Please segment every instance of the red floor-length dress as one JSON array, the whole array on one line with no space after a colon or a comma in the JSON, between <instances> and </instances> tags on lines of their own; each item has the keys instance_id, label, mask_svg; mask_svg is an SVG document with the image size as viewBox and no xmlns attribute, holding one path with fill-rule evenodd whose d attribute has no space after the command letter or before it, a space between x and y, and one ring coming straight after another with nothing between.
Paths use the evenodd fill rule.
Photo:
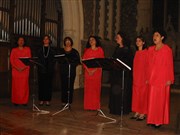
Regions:
<instances>
[{"instance_id":1,"label":"red floor-length dress","mask_svg":"<svg viewBox=\"0 0 180 135\"><path fill-rule=\"evenodd\" d=\"M141 114L146 114L147 112L147 101L148 88L146 83L147 79L147 49L139 51L136 51L133 63L133 87L132 104L132 110L133 112L137 112Z\"/></svg>"},{"instance_id":2,"label":"red floor-length dress","mask_svg":"<svg viewBox=\"0 0 180 135\"><path fill-rule=\"evenodd\" d=\"M172 51L167 45L163 45L163 47L159 50L155 50L155 46L150 47L148 50L148 78L149 82L148 103L147 123L150 124L168 124L169 122L169 118L170 98L170 86L166 86L166 82L169 81L174 82L174 77L173 62L173 58Z\"/></svg>"},{"instance_id":3,"label":"red floor-length dress","mask_svg":"<svg viewBox=\"0 0 180 135\"><path fill-rule=\"evenodd\" d=\"M31 57L31 52L29 47L24 47L21 51L18 47L13 49L12 49L10 57L10 61L12 66L12 99L11 97L12 103L19 104L27 104L29 97L29 73L30 67L25 65L20 59L19 61L19 57ZM26 69L20 72L14 67L22 68L26 66L27 67Z\"/></svg>"},{"instance_id":4,"label":"red floor-length dress","mask_svg":"<svg viewBox=\"0 0 180 135\"><path fill-rule=\"evenodd\" d=\"M87 71L85 70L84 93L84 109L87 110L95 110L100 109L100 100L101 86L102 70L101 68L98 68L96 72L92 75L89 75ZM95 50L93 50L90 48L86 49L84 55L83 54L83 59L98 58L104 58L104 53L101 47L99 47ZM89 68L89 70L93 70L93 68Z\"/></svg>"}]
</instances>

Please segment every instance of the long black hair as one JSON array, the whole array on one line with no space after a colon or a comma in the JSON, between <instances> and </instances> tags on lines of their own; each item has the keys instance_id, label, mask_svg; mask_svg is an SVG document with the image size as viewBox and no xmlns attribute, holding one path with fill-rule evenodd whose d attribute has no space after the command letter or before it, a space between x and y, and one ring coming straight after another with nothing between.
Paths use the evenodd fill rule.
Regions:
<instances>
[{"instance_id":1,"label":"long black hair","mask_svg":"<svg viewBox=\"0 0 180 135\"><path fill-rule=\"evenodd\" d=\"M136 41L138 37L140 39L144 42L144 46L143 44L142 50L146 49L147 47L147 46L145 38L141 35L140 35L136 37ZM138 48L135 44L135 46L138 51Z\"/></svg>"},{"instance_id":2,"label":"long black hair","mask_svg":"<svg viewBox=\"0 0 180 135\"><path fill-rule=\"evenodd\" d=\"M100 38L98 36L94 36L92 35L90 36L89 36L86 46L86 48L90 48L91 46L89 42L90 40L90 38L94 38L96 41L96 47L100 47L98 46L102 47L101 46Z\"/></svg>"},{"instance_id":3,"label":"long black hair","mask_svg":"<svg viewBox=\"0 0 180 135\"><path fill-rule=\"evenodd\" d=\"M131 43L128 37L125 32L121 31L120 31L116 34L119 35L122 37L122 41L124 46L130 47L130 43Z\"/></svg>"},{"instance_id":4,"label":"long black hair","mask_svg":"<svg viewBox=\"0 0 180 135\"><path fill-rule=\"evenodd\" d=\"M157 32L162 36L164 37L162 41L164 43L167 37L167 35L165 31L161 28L157 28L153 31L153 35L156 31Z\"/></svg>"}]
</instances>

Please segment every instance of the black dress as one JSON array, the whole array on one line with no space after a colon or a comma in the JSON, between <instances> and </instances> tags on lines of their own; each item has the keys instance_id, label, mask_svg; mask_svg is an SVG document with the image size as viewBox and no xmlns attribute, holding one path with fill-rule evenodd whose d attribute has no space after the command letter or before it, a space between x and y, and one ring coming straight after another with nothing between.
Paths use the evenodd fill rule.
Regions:
<instances>
[{"instance_id":1,"label":"black dress","mask_svg":"<svg viewBox=\"0 0 180 135\"><path fill-rule=\"evenodd\" d=\"M55 52L51 47L43 47L38 50L38 54L39 62L42 66L38 66L38 81L39 89L38 93L39 101L51 101L52 95L52 82L54 71L54 66L55 62L54 58Z\"/></svg>"},{"instance_id":2,"label":"black dress","mask_svg":"<svg viewBox=\"0 0 180 135\"><path fill-rule=\"evenodd\" d=\"M60 66L61 82L61 97L62 103L68 103L68 91L69 93L69 103L71 104L73 100L74 84L75 79L76 75L76 68L79 63L80 65L80 57L78 51L73 48L72 49L72 50L68 52L66 52L63 48L61 51L62 54L65 54L65 58L63 58L60 62ZM70 76L69 73L69 69L70 71Z\"/></svg>"},{"instance_id":3,"label":"black dress","mask_svg":"<svg viewBox=\"0 0 180 135\"><path fill-rule=\"evenodd\" d=\"M131 111L131 107L132 87L132 72L130 71L125 71L124 74L124 84L123 101L122 98L122 69L118 69L120 70L112 70L110 73L110 81L111 85L109 102L109 106L110 112L111 114L115 114L120 115L121 113L121 108L123 104L123 114L127 114ZM133 59L132 54L129 48L128 47L124 47L120 48L121 47L117 46L113 55L113 58L118 58L129 66L132 67L132 63Z\"/></svg>"}]
</instances>

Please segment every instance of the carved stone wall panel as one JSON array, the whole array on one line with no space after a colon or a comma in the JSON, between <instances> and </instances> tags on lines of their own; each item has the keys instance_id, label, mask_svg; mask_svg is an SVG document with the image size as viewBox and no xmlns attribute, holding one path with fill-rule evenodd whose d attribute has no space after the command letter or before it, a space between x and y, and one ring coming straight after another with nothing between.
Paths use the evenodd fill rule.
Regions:
<instances>
[{"instance_id":1,"label":"carved stone wall panel","mask_svg":"<svg viewBox=\"0 0 180 135\"><path fill-rule=\"evenodd\" d=\"M115 37L116 33L116 29L117 17L116 19L117 13L117 0L113 0L113 7L112 20L112 39Z\"/></svg>"},{"instance_id":2,"label":"carved stone wall panel","mask_svg":"<svg viewBox=\"0 0 180 135\"><path fill-rule=\"evenodd\" d=\"M95 32L94 31L94 29L93 31L94 25L94 16L95 18L94 9L95 4L94 6L94 0L83 0L82 3L83 1L83 5L84 19L84 37L86 40L89 36L90 35Z\"/></svg>"},{"instance_id":3,"label":"carved stone wall panel","mask_svg":"<svg viewBox=\"0 0 180 135\"><path fill-rule=\"evenodd\" d=\"M105 9L105 1L104 0L100 0L100 12L99 10L100 14L99 19L100 20L99 29L99 34L98 34L103 40L104 38L104 24L105 20L104 22L105 18L105 11L104 13Z\"/></svg>"},{"instance_id":4,"label":"carved stone wall panel","mask_svg":"<svg viewBox=\"0 0 180 135\"><path fill-rule=\"evenodd\" d=\"M109 15L108 17L109 10L108 5L109 7L109 1L107 0L105 0L105 14L104 27L104 39L108 39L108 25Z\"/></svg>"},{"instance_id":5,"label":"carved stone wall panel","mask_svg":"<svg viewBox=\"0 0 180 135\"><path fill-rule=\"evenodd\" d=\"M99 21L100 15L100 1L98 1L100 0L96 1L95 8L95 35L98 35L100 30L99 31L100 19Z\"/></svg>"},{"instance_id":6,"label":"carved stone wall panel","mask_svg":"<svg viewBox=\"0 0 180 135\"><path fill-rule=\"evenodd\" d=\"M133 41L137 34L136 32L137 22L136 15L137 17L137 0L121 0L121 10L120 25L120 30L126 33L129 37L131 41Z\"/></svg>"}]
</instances>

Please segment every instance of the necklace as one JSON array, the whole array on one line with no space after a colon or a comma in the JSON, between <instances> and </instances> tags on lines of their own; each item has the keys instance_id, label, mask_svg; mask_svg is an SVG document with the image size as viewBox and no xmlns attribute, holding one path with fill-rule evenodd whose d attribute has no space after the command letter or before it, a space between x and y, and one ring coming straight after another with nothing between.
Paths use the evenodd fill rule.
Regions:
<instances>
[{"instance_id":1,"label":"necklace","mask_svg":"<svg viewBox=\"0 0 180 135\"><path fill-rule=\"evenodd\" d=\"M48 49L46 55L45 54L45 48L44 50L45 47L43 45L43 54L44 58L47 58L49 54L50 47L48 45Z\"/></svg>"}]
</instances>

